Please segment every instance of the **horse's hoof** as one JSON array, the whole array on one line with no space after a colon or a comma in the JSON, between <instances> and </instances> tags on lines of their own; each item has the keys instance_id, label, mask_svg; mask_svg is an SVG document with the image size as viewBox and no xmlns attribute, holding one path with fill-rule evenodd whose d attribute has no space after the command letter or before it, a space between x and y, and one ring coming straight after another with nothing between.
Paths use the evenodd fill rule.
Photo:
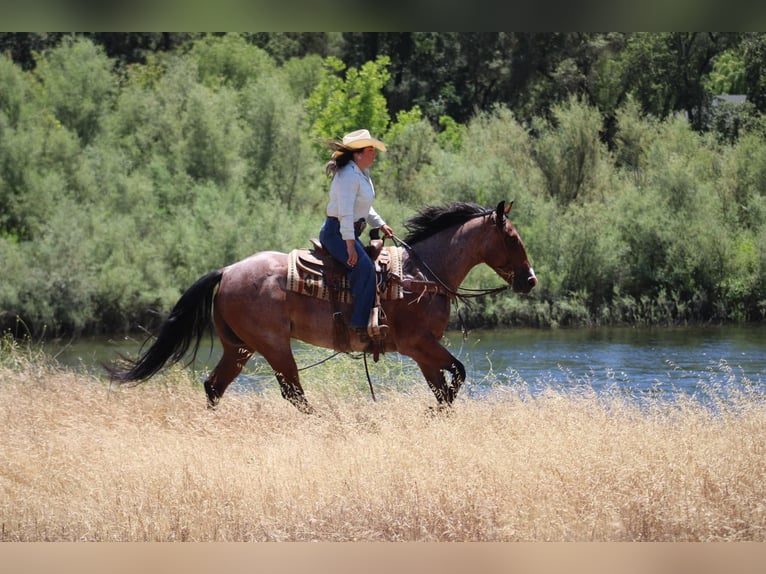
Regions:
<instances>
[{"instance_id":1,"label":"horse's hoof","mask_svg":"<svg viewBox=\"0 0 766 574\"><path fill-rule=\"evenodd\" d=\"M218 397L214 395L208 395L207 398L207 408L210 410L215 410L220 402L220 397Z\"/></svg>"},{"instance_id":2,"label":"horse's hoof","mask_svg":"<svg viewBox=\"0 0 766 574\"><path fill-rule=\"evenodd\" d=\"M302 403L304 404L297 405L298 408L301 413L308 415L313 415L315 414L315 410L311 405L307 403Z\"/></svg>"},{"instance_id":3,"label":"horse's hoof","mask_svg":"<svg viewBox=\"0 0 766 574\"><path fill-rule=\"evenodd\" d=\"M207 401L207 409L213 410L217 407L220 401L220 397L216 393L209 381L205 381L204 385Z\"/></svg>"},{"instance_id":4,"label":"horse's hoof","mask_svg":"<svg viewBox=\"0 0 766 574\"><path fill-rule=\"evenodd\" d=\"M445 403L441 403L436 406L432 406L428 407L427 414L434 418L439 417L451 416L454 412L451 404Z\"/></svg>"}]
</instances>

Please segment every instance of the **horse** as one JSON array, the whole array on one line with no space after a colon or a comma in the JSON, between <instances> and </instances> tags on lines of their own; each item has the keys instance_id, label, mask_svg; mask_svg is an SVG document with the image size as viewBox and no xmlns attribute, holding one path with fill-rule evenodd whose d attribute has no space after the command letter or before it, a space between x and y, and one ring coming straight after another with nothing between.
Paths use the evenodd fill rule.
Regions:
<instances>
[{"instance_id":1,"label":"horse","mask_svg":"<svg viewBox=\"0 0 766 574\"><path fill-rule=\"evenodd\" d=\"M299 381L299 372L291 348L291 339L342 352L368 352L370 342L356 339L339 346L336 330L338 317L350 317L352 305L319 299L291 291L287 286L288 254L274 251L263 251L202 276L184 292L160 327L154 343L134 361L126 358L105 366L112 380L118 383L143 382L166 367L182 360L193 344L193 358L212 322L223 349L221 358L204 383L208 407L215 408L231 383L255 353L260 354L274 371L283 398L304 413L314 412ZM516 293L528 294L538 282L518 232L508 216L513 202L502 201L493 209L466 202L453 202L443 206L427 206L403 224L409 233L400 242L403 296L398 299L380 301L380 322L388 326L386 337L377 343L376 353L396 352L414 359L436 399L439 407L451 406L465 378L465 367L440 342L448 325L452 301L463 296L460 285L472 268L485 263ZM446 380L445 372L451 373L451 381Z\"/></svg>"}]
</instances>

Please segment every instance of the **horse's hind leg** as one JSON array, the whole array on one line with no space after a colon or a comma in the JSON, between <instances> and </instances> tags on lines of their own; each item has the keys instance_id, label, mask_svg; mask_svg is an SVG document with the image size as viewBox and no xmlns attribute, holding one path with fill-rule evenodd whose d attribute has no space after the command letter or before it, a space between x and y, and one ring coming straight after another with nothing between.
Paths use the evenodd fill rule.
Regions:
<instances>
[{"instance_id":1,"label":"horse's hind leg","mask_svg":"<svg viewBox=\"0 0 766 574\"><path fill-rule=\"evenodd\" d=\"M209 408L215 408L218 404L228 386L241 371L253 353L247 347L240 345L235 345L223 342L223 355L216 366L207 379L204 384Z\"/></svg>"}]
</instances>

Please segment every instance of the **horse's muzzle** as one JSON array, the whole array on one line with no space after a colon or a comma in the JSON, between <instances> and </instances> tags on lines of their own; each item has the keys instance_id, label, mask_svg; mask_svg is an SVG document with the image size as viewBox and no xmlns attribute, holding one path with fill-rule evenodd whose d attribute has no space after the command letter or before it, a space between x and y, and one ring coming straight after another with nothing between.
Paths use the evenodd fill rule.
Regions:
<instances>
[{"instance_id":1,"label":"horse's muzzle","mask_svg":"<svg viewBox=\"0 0 766 574\"><path fill-rule=\"evenodd\" d=\"M538 281L533 269L534 268L529 267L528 272L524 273L518 272L514 274L513 287L513 291L520 293L528 293L537 285Z\"/></svg>"},{"instance_id":2,"label":"horse's muzzle","mask_svg":"<svg viewBox=\"0 0 766 574\"><path fill-rule=\"evenodd\" d=\"M537 285L538 281L533 269L530 266L529 270L529 274L527 279L530 289L534 288Z\"/></svg>"}]
</instances>

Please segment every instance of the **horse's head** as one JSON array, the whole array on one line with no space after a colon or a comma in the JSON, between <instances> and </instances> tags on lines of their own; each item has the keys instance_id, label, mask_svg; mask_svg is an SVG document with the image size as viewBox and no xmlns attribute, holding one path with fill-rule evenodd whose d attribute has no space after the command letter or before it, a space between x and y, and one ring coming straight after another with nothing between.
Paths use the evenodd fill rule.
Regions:
<instances>
[{"instance_id":1,"label":"horse's head","mask_svg":"<svg viewBox=\"0 0 766 574\"><path fill-rule=\"evenodd\" d=\"M529 293L537 284L537 279L533 269L530 264L524 245L515 227L508 218L513 202L508 203L501 201L490 217L498 234L499 239L488 254L487 264L501 277L510 284L514 292L521 293Z\"/></svg>"}]
</instances>

